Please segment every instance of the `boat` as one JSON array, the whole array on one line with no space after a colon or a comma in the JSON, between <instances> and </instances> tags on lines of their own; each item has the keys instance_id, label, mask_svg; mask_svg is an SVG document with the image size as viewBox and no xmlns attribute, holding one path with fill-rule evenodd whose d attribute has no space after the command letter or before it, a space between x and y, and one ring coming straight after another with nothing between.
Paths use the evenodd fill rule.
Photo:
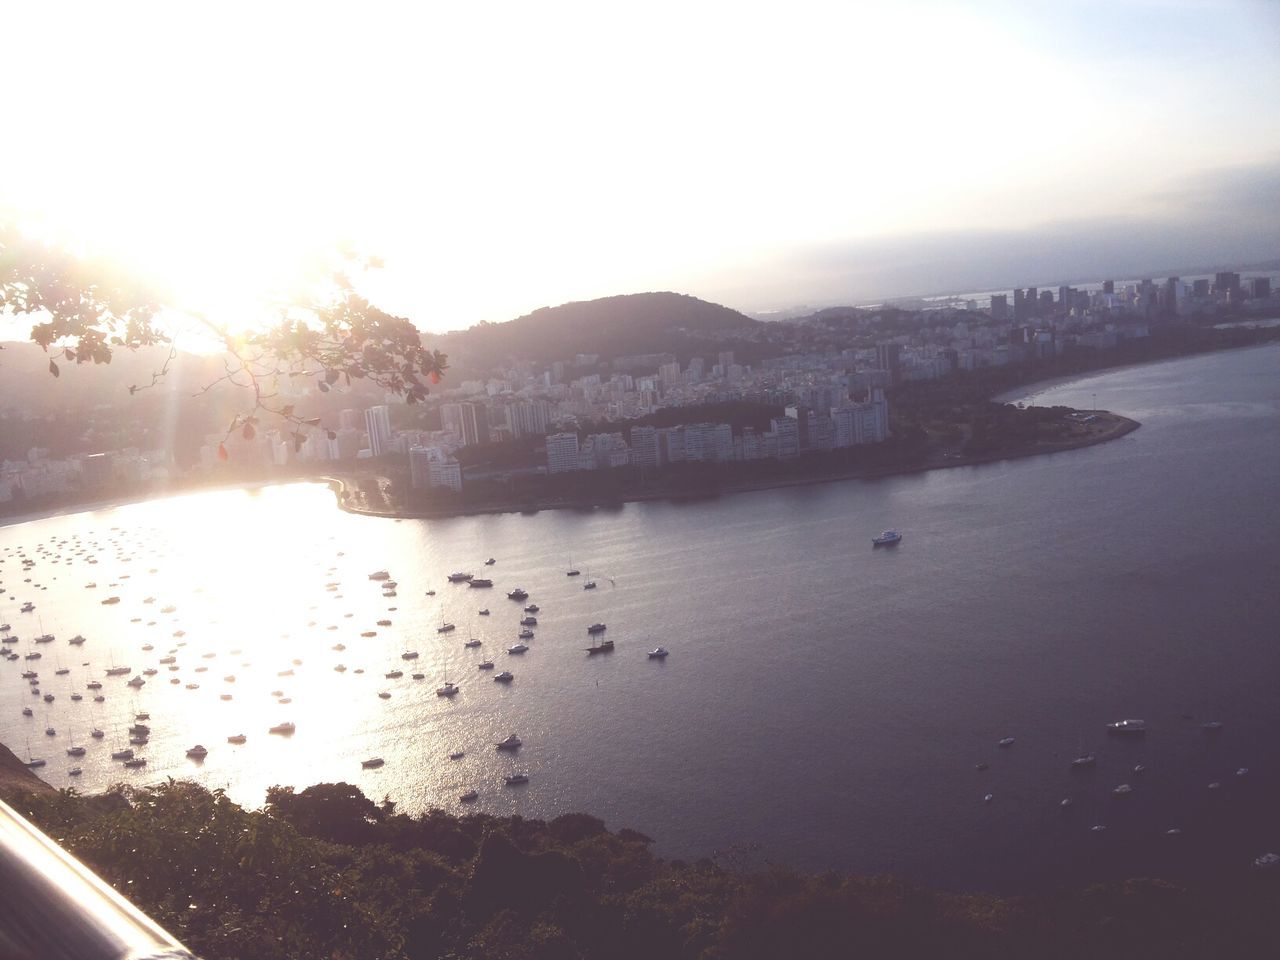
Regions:
<instances>
[{"instance_id":1,"label":"boat","mask_svg":"<svg viewBox=\"0 0 1280 960\"><path fill-rule=\"evenodd\" d=\"M1201 725L1201 729L1206 733L1219 733L1224 729L1224 724L1220 721L1207 721Z\"/></svg>"},{"instance_id":2,"label":"boat","mask_svg":"<svg viewBox=\"0 0 1280 960\"><path fill-rule=\"evenodd\" d=\"M478 614L482 616L489 616L490 612L488 608L483 608L478 611Z\"/></svg>"},{"instance_id":3,"label":"boat","mask_svg":"<svg viewBox=\"0 0 1280 960\"><path fill-rule=\"evenodd\" d=\"M886 530L872 539L874 547L895 545L902 540L902 534L895 530Z\"/></svg>"},{"instance_id":4,"label":"boat","mask_svg":"<svg viewBox=\"0 0 1280 960\"><path fill-rule=\"evenodd\" d=\"M23 715L28 717L33 716L33 712L32 708L28 707L24 707L22 710Z\"/></svg>"},{"instance_id":5,"label":"boat","mask_svg":"<svg viewBox=\"0 0 1280 960\"><path fill-rule=\"evenodd\" d=\"M361 763L362 768L367 769L375 769L385 765L385 759L378 757L364 760Z\"/></svg>"},{"instance_id":6,"label":"boat","mask_svg":"<svg viewBox=\"0 0 1280 960\"><path fill-rule=\"evenodd\" d=\"M456 751L449 754L449 759L454 761L462 759L465 755L465 751Z\"/></svg>"},{"instance_id":7,"label":"boat","mask_svg":"<svg viewBox=\"0 0 1280 960\"><path fill-rule=\"evenodd\" d=\"M425 674L421 673L414 673L411 675L413 680L418 681L425 679Z\"/></svg>"},{"instance_id":8,"label":"boat","mask_svg":"<svg viewBox=\"0 0 1280 960\"><path fill-rule=\"evenodd\" d=\"M606 630L606 624L600 622L596 622L587 627L587 634L595 634L603 632Z\"/></svg>"},{"instance_id":9,"label":"boat","mask_svg":"<svg viewBox=\"0 0 1280 960\"><path fill-rule=\"evenodd\" d=\"M385 674L385 678L390 679L398 679L403 676L403 672L397 669L388 672Z\"/></svg>"},{"instance_id":10,"label":"boat","mask_svg":"<svg viewBox=\"0 0 1280 960\"><path fill-rule=\"evenodd\" d=\"M583 590L589 590L596 589L597 585L596 581L589 579L583 583Z\"/></svg>"},{"instance_id":11,"label":"boat","mask_svg":"<svg viewBox=\"0 0 1280 960\"><path fill-rule=\"evenodd\" d=\"M1146 721L1139 719L1125 719L1107 723L1106 728L1108 733L1112 735L1129 736L1141 736L1147 732Z\"/></svg>"},{"instance_id":12,"label":"boat","mask_svg":"<svg viewBox=\"0 0 1280 960\"><path fill-rule=\"evenodd\" d=\"M1092 768L1096 763L1096 757L1092 754L1086 754L1078 757L1072 760L1070 765L1072 769L1077 770Z\"/></svg>"},{"instance_id":13,"label":"boat","mask_svg":"<svg viewBox=\"0 0 1280 960\"><path fill-rule=\"evenodd\" d=\"M478 639L474 638L469 638L464 644L464 648L473 648L478 647L482 645L482 641Z\"/></svg>"},{"instance_id":14,"label":"boat","mask_svg":"<svg viewBox=\"0 0 1280 960\"><path fill-rule=\"evenodd\" d=\"M83 774L83 769L78 766L68 769L68 776L77 777Z\"/></svg>"},{"instance_id":15,"label":"boat","mask_svg":"<svg viewBox=\"0 0 1280 960\"><path fill-rule=\"evenodd\" d=\"M72 746L67 749L66 752L68 756L77 757L83 757L86 753L86 748L82 746Z\"/></svg>"},{"instance_id":16,"label":"boat","mask_svg":"<svg viewBox=\"0 0 1280 960\"><path fill-rule=\"evenodd\" d=\"M436 595L436 591L433 589L428 589L425 593L426 596L430 597Z\"/></svg>"},{"instance_id":17,"label":"boat","mask_svg":"<svg viewBox=\"0 0 1280 960\"><path fill-rule=\"evenodd\" d=\"M497 749L502 750L515 750L522 746L522 740L513 732L496 744Z\"/></svg>"},{"instance_id":18,"label":"boat","mask_svg":"<svg viewBox=\"0 0 1280 960\"><path fill-rule=\"evenodd\" d=\"M208 755L208 749L199 743L186 751L186 756L195 759L203 759Z\"/></svg>"},{"instance_id":19,"label":"boat","mask_svg":"<svg viewBox=\"0 0 1280 960\"><path fill-rule=\"evenodd\" d=\"M507 649L508 654L521 654L528 651L529 647L521 641Z\"/></svg>"},{"instance_id":20,"label":"boat","mask_svg":"<svg viewBox=\"0 0 1280 960\"><path fill-rule=\"evenodd\" d=\"M535 616L530 615L520 619L520 625L529 627L536 626L538 622Z\"/></svg>"},{"instance_id":21,"label":"boat","mask_svg":"<svg viewBox=\"0 0 1280 960\"><path fill-rule=\"evenodd\" d=\"M390 579L390 573L386 570L380 570L369 574L367 579L374 581L385 581Z\"/></svg>"},{"instance_id":22,"label":"boat","mask_svg":"<svg viewBox=\"0 0 1280 960\"><path fill-rule=\"evenodd\" d=\"M162 665L167 665L176 663L176 657L172 655L169 655L159 659L158 663Z\"/></svg>"},{"instance_id":23,"label":"boat","mask_svg":"<svg viewBox=\"0 0 1280 960\"><path fill-rule=\"evenodd\" d=\"M94 727L91 731L90 736L95 739L103 739L105 735L101 729Z\"/></svg>"},{"instance_id":24,"label":"boat","mask_svg":"<svg viewBox=\"0 0 1280 960\"><path fill-rule=\"evenodd\" d=\"M507 593L507 598L511 600L522 601L528 598L528 593L521 588L518 587Z\"/></svg>"},{"instance_id":25,"label":"boat","mask_svg":"<svg viewBox=\"0 0 1280 960\"><path fill-rule=\"evenodd\" d=\"M465 572L455 572L448 575L447 579L453 583L467 582L473 579L473 575Z\"/></svg>"},{"instance_id":26,"label":"boat","mask_svg":"<svg viewBox=\"0 0 1280 960\"><path fill-rule=\"evenodd\" d=\"M1113 795L1118 796L1127 796L1133 792L1133 787L1129 784L1125 783L1119 785L1112 790Z\"/></svg>"},{"instance_id":27,"label":"boat","mask_svg":"<svg viewBox=\"0 0 1280 960\"><path fill-rule=\"evenodd\" d=\"M288 735L293 734L296 730L296 725L290 721L275 725L269 728L269 733L273 734Z\"/></svg>"},{"instance_id":28,"label":"boat","mask_svg":"<svg viewBox=\"0 0 1280 960\"><path fill-rule=\"evenodd\" d=\"M647 654L648 658L653 659L661 659L666 657L669 655L669 651L665 647L659 646Z\"/></svg>"},{"instance_id":29,"label":"boat","mask_svg":"<svg viewBox=\"0 0 1280 960\"><path fill-rule=\"evenodd\" d=\"M518 632L518 638L522 640L532 639L534 636L534 632L526 627Z\"/></svg>"},{"instance_id":30,"label":"boat","mask_svg":"<svg viewBox=\"0 0 1280 960\"><path fill-rule=\"evenodd\" d=\"M47 693L43 695L44 702L49 703L54 702L55 697L52 693Z\"/></svg>"},{"instance_id":31,"label":"boat","mask_svg":"<svg viewBox=\"0 0 1280 960\"><path fill-rule=\"evenodd\" d=\"M529 783L529 778L527 774L519 773L518 773L505 776L504 781L509 786Z\"/></svg>"},{"instance_id":32,"label":"boat","mask_svg":"<svg viewBox=\"0 0 1280 960\"><path fill-rule=\"evenodd\" d=\"M35 643L52 643L55 639L54 635L46 633L33 638Z\"/></svg>"},{"instance_id":33,"label":"boat","mask_svg":"<svg viewBox=\"0 0 1280 960\"><path fill-rule=\"evenodd\" d=\"M33 611L35 607L34 603L30 601L25 601L20 608L20 612L29 612Z\"/></svg>"},{"instance_id":34,"label":"boat","mask_svg":"<svg viewBox=\"0 0 1280 960\"><path fill-rule=\"evenodd\" d=\"M132 679L128 681L127 685L136 689L140 688L147 682L139 675L135 675Z\"/></svg>"},{"instance_id":35,"label":"boat","mask_svg":"<svg viewBox=\"0 0 1280 960\"><path fill-rule=\"evenodd\" d=\"M998 746L1002 748L1007 748L1012 746L1015 742L1015 738L1011 737L1006 737L998 740Z\"/></svg>"},{"instance_id":36,"label":"boat","mask_svg":"<svg viewBox=\"0 0 1280 960\"><path fill-rule=\"evenodd\" d=\"M474 790L470 790L459 796L459 802L466 803L474 802L478 797L478 792Z\"/></svg>"},{"instance_id":37,"label":"boat","mask_svg":"<svg viewBox=\"0 0 1280 960\"><path fill-rule=\"evenodd\" d=\"M485 560L485 566L493 566L496 562L495 558L491 557Z\"/></svg>"},{"instance_id":38,"label":"boat","mask_svg":"<svg viewBox=\"0 0 1280 960\"><path fill-rule=\"evenodd\" d=\"M247 739L246 735L242 734L238 734L236 735L228 736L226 741L230 744L242 745L242 744L246 743Z\"/></svg>"},{"instance_id":39,"label":"boat","mask_svg":"<svg viewBox=\"0 0 1280 960\"><path fill-rule=\"evenodd\" d=\"M131 758L123 763L126 768L135 769L140 768L146 765L147 761L145 758Z\"/></svg>"},{"instance_id":40,"label":"boat","mask_svg":"<svg viewBox=\"0 0 1280 960\"><path fill-rule=\"evenodd\" d=\"M494 662L491 660L484 660L478 665L478 669L483 670L490 670L494 669Z\"/></svg>"},{"instance_id":41,"label":"boat","mask_svg":"<svg viewBox=\"0 0 1280 960\"><path fill-rule=\"evenodd\" d=\"M29 653L24 656L24 660L29 661L37 660L42 658L42 655L39 651Z\"/></svg>"},{"instance_id":42,"label":"boat","mask_svg":"<svg viewBox=\"0 0 1280 960\"><path fill-rule=\"evenodd\" d=\"M98 690L102 689L102 683L96 680L90 682L86 684L86 689L93 690Z\"/></svg>"},{"instance_id":43,"label":"boat","mask_svg":"<svg viewBox=\"0 0 1280 960\"><path fill-rule=\"evenodd\" d=\"M408 661L414 660L419 657L419 653L416 651L406 651L401 654L401 659Z\"/></svg>"},{"instance_id":44,"label":"boat","mask_svg":"<svg viewBox=\"0 0 1280 960\"><path fill-rule=\"evenodd\" d=\"M446 622L440 625L437 629L437 633L445 633L450 632L456 629L456 625Z\"/></svg>"},{"instance_id":45,"label":"boat","mask_svg":"<svg viewBox=\"0 0 1280 960\"><path fill-rule=\"evenodd\" d=\"M493 681L498 682L507 683L513 681L514 677L512 673L508 671L504 671L494 676Z\"/></svg>"},{"instance_id":46,"label":"boat","mask_svg":"<svg viewBox=\"0 0 1280 960\"><path fill-rule=\"evenodd\" d=\"M584 649L590 656L598 653L609 652L613 651L614 647L614 641L610 640L603 640Z\"/></svg>"},{"instance_id":47,"label":"boat","mask_svg":"<svg viewBox=\"0 0 1280 960\"><path fill-rule=\"evenodd\" d=\"M436 689L436 695L442 697L451 697L455 695L459 692L458 686L451 682L446 681L442 686Z\"/></svg>"},{"instance_id":48,"label":"boat","mask_svg":"<svg viewBox=\"0 0 1280 960\"><path fill-rule=\"evenodd\" d=\"M535 603L527 605L524 609L524 612L531 614L535 614L540 611L540 607Z\"/></svg>"},{"instance_id":49,"label":"boat","mask_svg":"<svg viewBox=\"0 0 1280 960\"><path fill-rule=\"evenodd\" d=\"M133 757L134 751L130 748L123 749L112 752L111 759L116 760L127 760Z\"/></svg>"},{"instance_id":50,"label":"boat","mask_svg":"<svg viewBox=\"0 0 1280 960\"><path fill-rule=\"evenodd\" d=\"M46 760L39 758L32 758L25 762L25 766L29 768L37 768L45 766Z\"/></svg>"},{"instance_id":51,"label":"boat","mask_svg":"<svg viewBox=\"0 0 1280 960\"><path fill-rule=\"evenodd\" d=\"M116 596L111 596L100 601L101 605L114 605L120 603L120 597Z\"/></svg>"},{"instance_id":52,"label":"boat","mask_svg":"<svg viewBox=\"0 0 1280 960\"><path fill-rule=\"evenodd\" d=\"M475 578L469 581L469 586L473 588L490 588L494 585L492 579L482 578Z\"/></svg>"},{"instance_id":53,"label":"boat","mask_svg":"<svg viewBox=\"0 0 1280 960\"><path fill-rule=\"evenodd\" d=\"M111 667L106 672L106 676L117 676L126 675L131 672L131 667L127 666Z\"/></svg>"}]
</instances>

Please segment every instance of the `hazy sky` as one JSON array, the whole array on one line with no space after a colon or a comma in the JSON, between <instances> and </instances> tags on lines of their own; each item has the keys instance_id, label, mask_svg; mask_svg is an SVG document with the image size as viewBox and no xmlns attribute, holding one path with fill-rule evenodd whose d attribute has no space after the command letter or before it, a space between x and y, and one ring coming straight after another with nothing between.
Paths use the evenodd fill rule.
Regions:
<instances>
[{"instance_id":1,"label":"hazy sky","mask_svg":"<svg viewBox=\"0 0 1280 960\"><path fill-rule=\"evenodd\" d=\"M545 304L655 288L688 292L746 310L1082 276L1118 261L1115 271L1280 255L1280 3L1149 0L855 3L541 2L428 4L10 4L5 13L5 142L0 155L0 211L139 265L200 309L240 312L303 276L311 256L347 241L387 262L372 291L377 302L435 330L509 318Z\"/></svg>"}]
</instances>

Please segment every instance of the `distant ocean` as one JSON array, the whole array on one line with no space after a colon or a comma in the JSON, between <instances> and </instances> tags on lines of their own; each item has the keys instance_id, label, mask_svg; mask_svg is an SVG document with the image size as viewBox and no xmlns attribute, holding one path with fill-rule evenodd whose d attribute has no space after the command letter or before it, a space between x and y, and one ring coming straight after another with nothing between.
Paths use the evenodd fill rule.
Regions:
<instances>
[{"instance_id":1,"label":"distant ocean","mask_svg":"<svg viewBox=\"0 0 1280 960\"><path fill-rule=\"evenodd\" d=\"M1109 444L1042 457L900 477L755 492L706 501L404 522L342 514L325 486L304 484L189 495L0 527L0 617L21 640L4 647L42 658L0 663L0 739L17 753L47 758L42 775L55 785L97 791L112 781L191 777L257 805L270 784L346 780L407 810L463 809L456 797L474 787L479 811L545 818L580 809L655 837L660 854L898 875L955 888L1018 890L1113 876L1237 871L1280 843L1280 696L1280 514L1280 347L1269 346L1124 369L1045 386L1024 399L1105 408L1141 421L1142 429ZM138 712L150 713L146 768L135 773L110 760ZM1131 716L1149 722L1145 739L1109 739L1104 723ZM528 653L509 654L527 603L539 605ZM587 625L604 621L615 651L589 656ZM905 533L899 547L873 550L870 537L889 526ZM446 582L453 570L493 578L492 590ZM398 583L393 597L367 575L383 568ZM512 755L494 744L514 730L525 745ZM1091 751L1095 769L1073 774L1069 760ZM19 674L34 667L47 705ZM267 733L284 720L297 723L292 738ZM461 685L456 698L435 695L445 679ZM210 750L203 764L184 756L198 742ZM504 786L510 772L528 772L527 786ZM87 681L102 681L104 702L95 705ZM505 598L517 585L530 592L524 603ZM671 651L664 661L645 656L660 643ZM154 669L137 692L124 681Z\"/></svg>"}]
</instances>

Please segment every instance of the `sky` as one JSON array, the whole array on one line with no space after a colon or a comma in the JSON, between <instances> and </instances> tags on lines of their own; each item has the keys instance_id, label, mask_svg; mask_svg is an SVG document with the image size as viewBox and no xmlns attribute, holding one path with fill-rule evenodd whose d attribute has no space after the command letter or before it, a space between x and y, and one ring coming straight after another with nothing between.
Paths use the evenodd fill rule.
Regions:
<instances>
[{"instance_id":1,"label":"sky","mask_svg":"<svg viewBox=\"0 0 1280 960\"><path fill-rule=\"evenodd\" d=\"M231 322L248 322L314 279L316 265L341 246L380 256L386 265L364 287L376 303L435 332L508 319L544 305L645 290L678 290L748 311L1097 277L1188 265L1255 261L1280 257L1280 4L1265 0L1070 0L1006 2L677 2L546 2L481 4L37 3L9 5L0 75L7 125L0 157L0 211L34 233L118 259L158 283L175 302Z\"/></svg>"}]
</instances>

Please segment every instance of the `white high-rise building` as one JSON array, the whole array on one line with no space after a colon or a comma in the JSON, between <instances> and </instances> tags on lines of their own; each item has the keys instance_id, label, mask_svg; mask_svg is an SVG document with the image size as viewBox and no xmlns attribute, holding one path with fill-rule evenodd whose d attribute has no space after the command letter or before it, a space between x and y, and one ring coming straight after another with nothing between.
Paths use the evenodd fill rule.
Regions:
<instances>
[{"instance_id":1,"label":"white high-rise building","mask_svg":"<svg viewBox=\"0 0 1280 960\"><path fill-rule=\"evenodd\" d=\"M391 452L391 440L392 434L388 405L379 405L368 408L365 412L365 425L369 440L369 447L372 456L376 457Z\"/></svg>"},{"instance_id":2,"label":"white high-rise building","mask_svg":"<svg viewBox=\"0 0 1280 960\"><path fill-rule=\"evenodd\" d=\"M546 438L546 449L548 473L553 474L573 471L579 469L579 447L577 433L559 433L551 435Z\"/></svg>"},{"instance_id":3,"label":"white high-rise building","mask_svg":"<svg viewBox=\"0 0 1280 960\"><path fill-rule=\"evenodd\" d=\"M630 434L630 461L632 465L649 468L658 468L661 464L659 437L656 427L651 426L632 427Z\"/></svg>"}]
</instances>

